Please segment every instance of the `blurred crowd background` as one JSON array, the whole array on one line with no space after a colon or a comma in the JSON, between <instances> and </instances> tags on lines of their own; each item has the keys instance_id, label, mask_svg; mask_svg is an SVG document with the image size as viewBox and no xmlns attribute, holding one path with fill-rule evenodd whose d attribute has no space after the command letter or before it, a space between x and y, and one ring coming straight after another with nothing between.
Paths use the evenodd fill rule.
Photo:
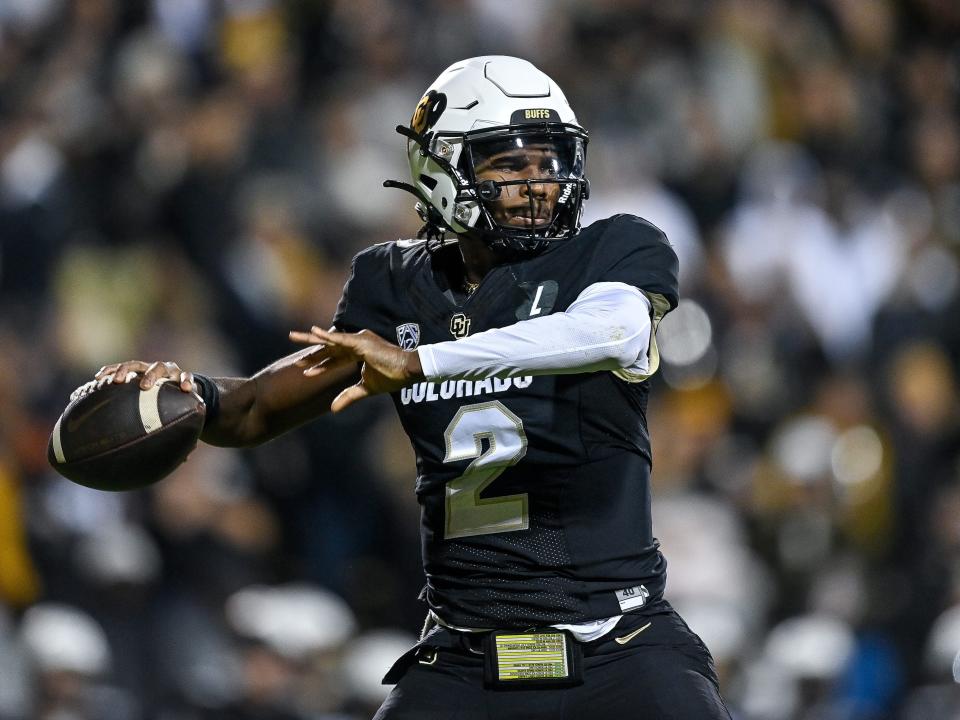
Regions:
<instances>
[{"instance_id":1,"label":"blurred crowd background","mask_svg":"<svg viewBox=\"0 0 960 720\"><path fill-rule=\"evenodd\" d=\"M960 689L950 674L960 643L960 428L957 369L960 350L960 2L938 0L0 0L0 720L353 720L370 716L382 697L379 675L415 636L423 619L413 458L387 400L369 402L252 450L199 449L175 475L146 491L109 495L70 484L46 465L46 439L70 392L106 363L132 358L168 360L211 375L248 374L292 350L286 332L330 322L352 255L369 244L414 235L419 225L408 195L379 187L384 179L406 179L404 140L396 132L433 78L456 59L482 54L513 54L533 60L560 83L589 133L587 222L619 211L643 215L666 230L682 258L682 304L660 327L663 359L649 413L655 452L655 529L670 564L668 596L715 654L729 706L738 720L953 720L960 717Z\"/></svg>"}]
</instances>

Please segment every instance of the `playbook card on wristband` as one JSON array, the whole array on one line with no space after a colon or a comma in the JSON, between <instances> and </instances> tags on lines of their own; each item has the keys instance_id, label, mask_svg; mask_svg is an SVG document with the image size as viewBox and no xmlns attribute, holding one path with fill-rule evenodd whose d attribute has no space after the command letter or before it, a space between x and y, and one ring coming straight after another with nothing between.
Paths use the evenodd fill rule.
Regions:
<instances>
[{"instance_id":1,"label":"playbook card on wristband","mask_svg":"<svg viewBox=\"0 0 960 720\"><path fill-rule=\"evenodd\" d=\"M580 685L582 681L580 647L566 631L551 628L524 632L498 631L489 634L484 643L485 682L489 687L504 688L558 687Z\"/></svg>"}]
</instances>

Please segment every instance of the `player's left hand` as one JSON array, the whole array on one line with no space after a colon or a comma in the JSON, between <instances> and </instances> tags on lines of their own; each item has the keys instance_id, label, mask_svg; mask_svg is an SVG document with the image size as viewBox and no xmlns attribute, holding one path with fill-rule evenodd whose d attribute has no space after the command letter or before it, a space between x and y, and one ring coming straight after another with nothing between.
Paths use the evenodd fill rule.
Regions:
<instances>
[{"instance_id":1,"label":"player's left hand","mask_svg":"<svg viewBox=\"0 0 960 720\"><path fill-rule=\"evenodd\" d=\"M424 377L417 352L405 351L368 330L351 333L324 330L314 325L309 332L291 331L290 338L295 342L311 345L322 345L308 357L311 365L303 371L305 376L314 377L343 366L362 362L361 377L359 382L343 390L332 402L331 411L338 412L355 402L368 396L396 391Z\"/></svg>"}]
</instances>

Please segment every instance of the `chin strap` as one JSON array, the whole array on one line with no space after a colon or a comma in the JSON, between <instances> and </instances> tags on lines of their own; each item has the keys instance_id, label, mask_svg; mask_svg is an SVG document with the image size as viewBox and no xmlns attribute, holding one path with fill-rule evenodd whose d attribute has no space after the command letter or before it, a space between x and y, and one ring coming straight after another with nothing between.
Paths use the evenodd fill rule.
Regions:
<instances>
[{"instance_id":1,"label":"chin strap","mask_svg":"<svg viewBox=\"0 0 960 720\"><path fill-rule=\"evenodd\" d=\"M429 146L431 138L416 132L412 128L401 125L396 125L395 130L396 132L406 137L418 145L422 154L429 154Z\"/></svg>"},{"instance_id":2,"label":"chin strap","mask_svg":"<svg viewBox=\"0 0 960 720\"><path fill-rule=\"evenodd\" d=\"M383 187L397 189L410 193L417 199L416 211L425 223L418 232L418 238L426 238L428 242L428 250L434 250L444 243L446 232L456 233L432 205L420 189L409 183L392 180L383 181ZM459 179L460 175L447 160L431 151L432 133L421 134L409 127L402 125L396 125L395 131L417 145L421 155L428 157L445 171L451 178ZM465 199L458 194L455 202Z\"/></svg>"},{"instance_id":3,"label":"chin strap","mask_svg":"<svg viewBox=\"0 0 960 720\"><path fill-rule=\"evenodd\" d=\"M458 180L458 184L462 187L463 182L460 174L447 159L429 149L433 139L433 133L421 134L409 127L401 125L396 125L395 131L415 143L418 147L421 155L429 158L444 169L450 177Z\"/></svg>"},{"instance_id":4,"label":"chin strap","mask_svg":"<svg viewBox=\"0 0 960 720\"><path fill-rule=\"evenodd\" d=\"M399 189L414 195L418 201L414 207L424 224L417 233L417 237L426 239L428 251L433 252L444 244L446 232L451 229L447 227L443 219L427 200L419 189L408 183L391 180L387 180L382 183L383 187Z\"/></svg>"},{"instance_id":5,"label":"chin strap","mask_svg":"<svg viewBox=\"0 0 960 720\"><path fill-rule=\"evenodd\" d=\"M419 189L408 183L392 180L386 180L382 182L382 187L399 189L414 195L420 202L426 202L426 201Z\"/></svg>"}]
</instances>

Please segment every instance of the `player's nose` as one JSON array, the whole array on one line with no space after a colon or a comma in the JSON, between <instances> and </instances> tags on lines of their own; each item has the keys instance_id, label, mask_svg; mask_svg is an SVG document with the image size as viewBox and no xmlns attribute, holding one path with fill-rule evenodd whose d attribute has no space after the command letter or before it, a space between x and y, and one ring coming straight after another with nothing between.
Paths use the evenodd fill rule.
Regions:
<instances>
[{"instance_id":1,"label":"player's nose","mask_svg":"<svg viewBox=\"0 0 960 720\"><path fill-rule=\"evenodd\" d=\"M544 199L547 195L547 189L546 184L535 177L528 178L524 184L520 185L520 193L525 196L531 196L538 199Z\"/></svg>"}]
</instances>

